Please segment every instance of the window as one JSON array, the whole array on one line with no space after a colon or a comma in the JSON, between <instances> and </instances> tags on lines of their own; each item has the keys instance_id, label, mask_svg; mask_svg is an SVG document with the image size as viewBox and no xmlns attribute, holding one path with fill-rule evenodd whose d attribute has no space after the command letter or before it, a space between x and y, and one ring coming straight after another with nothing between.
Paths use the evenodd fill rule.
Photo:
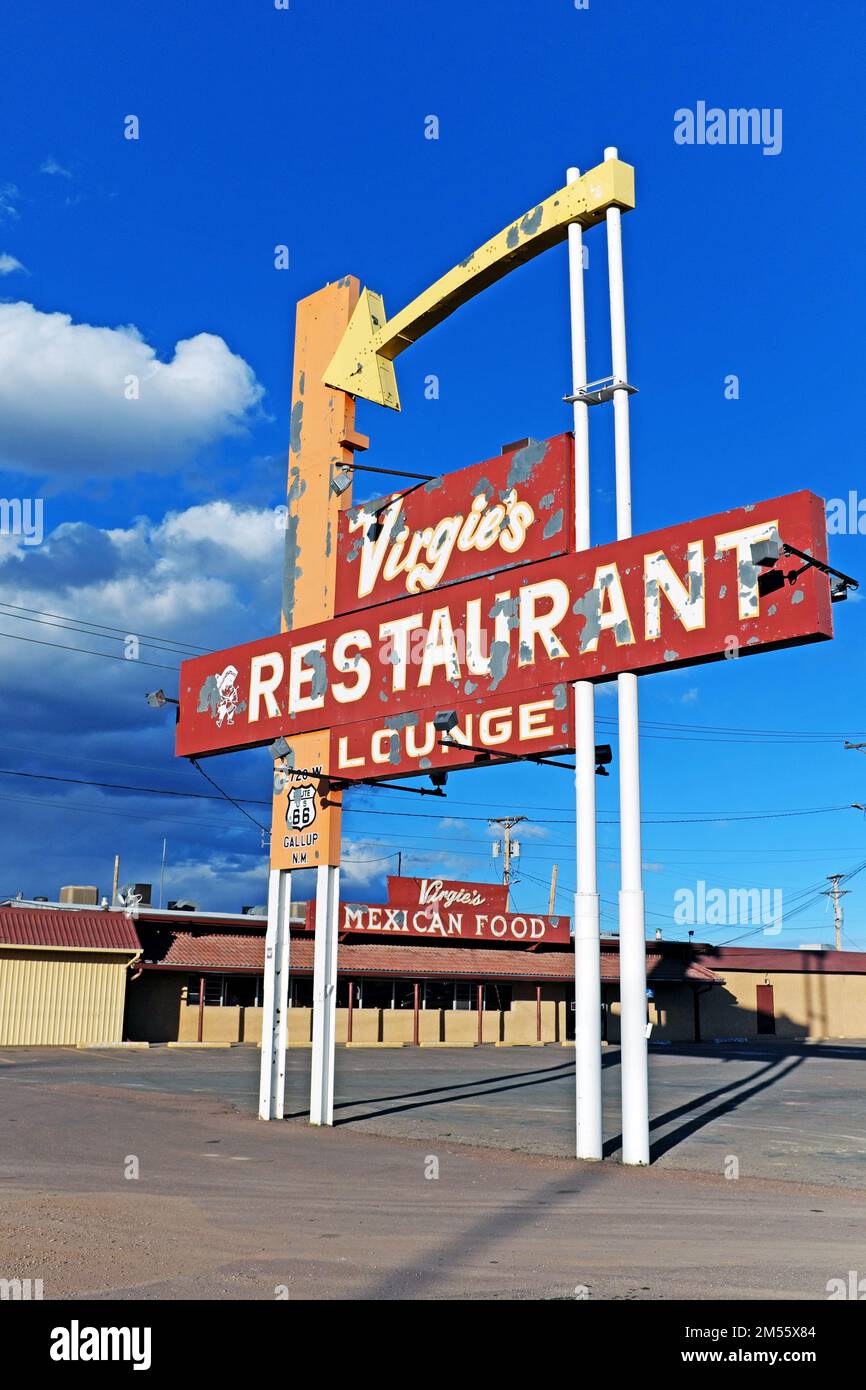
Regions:
<instances>
[{"instance_id":1,"label":"window","mask_svg":"<svg viewBox=\"0 0 866 1390\"><path fill-rule=\"evenodd\" d=\"M414 1009L414 1003L415 993L414 982L406 980L394 980L394 1009Z\"/></svg>"},{"instance_id":2,"label":"window","mask_svg":"<svg viewBox=\"0 0 866 1390\"><path fill-rule=\"evenodd\" d=\"M311 977L301 978L291 978L291 1007L312 1007L313 999L313 983Z\"/></svg>"},{"instance_id":3,"label":"window","mask_svg":"<svg viewBox=\"0 0 866 1390\"><path fill-rule=\"evenodd\" d=\"M256 976L235 976L225 978L224 999L224 1005L231 1006L250 1007L256 1005L257 985Z\"/></svg>"},{"instance_id":4,"label":"window","mask_svg":"<svg viewBox=\"0 0 866 1390\"><path fill-rule=\"evenodd\" d=\"M204 1002L207 1007L222 1006L223 1000L224 976L217 974L204 975ZM187 995L187 1004L191 1006L200 1006L200 975L188 976Z\"/></svg>"},{"instance_id":5,"label":"window","mask_svg":"<svg viewBox=\"0 0 866 1390\"><path fill-rule=\"evenodd\" d=\"M336 1000L336 1007L341 1008L348 1008L349 1002L349 981L346 979L338 978ZM354 1008L360 1006L360 987L358 982L353 982L353 997L352 1002Z\"/></svg>"},{"instance_id":6,"label":"window","mask_svg":"<svg viewBox=\"0 0 866 1390\"><path fill-rule=\"evenodd\" d=\"M477 1009L477 988L475 983L461 981L454 985L455 995L453 1007L457 1010L464 1010Z\"/></svg>"},{"instance_id":7,"label":"window","mask_svg":"<svg viewBox=\"0 0 866 1390\"><path fill-rule=\"evenodd\" d=\"M484 986L484 1009L495 1011L510 1011L512 1006L512 986L507 984L489 983Z\"/></svg>"},{"instance_id":8,"label":"window","mask_svg":"<svg viewBox=\"0 0 866 1390\"><path fill-rule=\"evenodd\" d=\"M454 1005L454 986L453 982L426 981L424 985L424 1009L452 1009Z\"/></svg>"},{"instance_id":9,"label":"window","mask_svg":"<svg viewBox=\"0 0 866 1390\"><path fill-rule=\"evenodd\" d=\"M380 1008L391 1009L393 1005L393 981L389 979L365 979L362 984L362 1002L364 1008Z\"/></svg>"},{"instance_id":10,"label":"window","mask_svg":"<svg viewBox=\"0 0 866 1390\"><path fill-rule=\"evenodd\" d=\"M211 973L205 975L205 1006L210 1007L230 1006L239 1007L261 1006L263 995L263 976L231 976ZM187 1005L199 1007L200 1002L200 975L189 975L187 983Z\"/></svg>"}]
</instances>

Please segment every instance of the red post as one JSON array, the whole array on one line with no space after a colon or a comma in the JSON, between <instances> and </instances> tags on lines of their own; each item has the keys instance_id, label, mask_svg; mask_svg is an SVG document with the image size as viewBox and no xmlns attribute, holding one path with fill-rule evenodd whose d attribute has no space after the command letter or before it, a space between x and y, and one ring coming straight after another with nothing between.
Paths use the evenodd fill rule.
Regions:
<instances>
[{"instance_id":1,"label":"red post","mask_svg":"<svg viewBox=\"0 0 866 1390\"><path fill-rule=\"evenodd\" d=\"M477 986L477 1041L480 1046L483 1041L483 986L480 982Z\"/></svg>"},{"instance_id":2,"label":"red post","mask_svg":"<svg viewBox=\"0 0 866 1390\"><path fill-rule=\"evenodd\" d=\"M200 975L199 986L199 995L198 1027L197 1038L198 1042L203 1042L203 1023L205 992L205 977Z\"/></svg>"},{"instance_id":3,"label":"red post","mask_svg":"<svg viewBox=\"0 0 866 1390\"><path fill-rule=\"evenodd\" d=\"M414 1008L413 1031L413 1044L418 1047L420 1034L419 1032L420 990L420 983L416 981L414 984Z\"/></svg>"},{"instance_id":4,"label":"red post","mask_svg":"<svg viewBox=\"0 0 866 1390\"><path fill-rule=\"evenodd\" d=\"M541 995L541 984L536 985L536 1028L537 1036L536 1040L540 1043L542 1040L542 1018Z\"/></svg>"},{"instance_id":5,"label":"red post","mask_svg":"<svg viewBox=\"0 0 866 1390\"><path fill-rule=\"evenodd\" d=\"M347 1029L347 1044L352 1042L353 1038L353 1001L354 983L352 979L348 980L348 1006Z\"/></svg>"}]
</instances>

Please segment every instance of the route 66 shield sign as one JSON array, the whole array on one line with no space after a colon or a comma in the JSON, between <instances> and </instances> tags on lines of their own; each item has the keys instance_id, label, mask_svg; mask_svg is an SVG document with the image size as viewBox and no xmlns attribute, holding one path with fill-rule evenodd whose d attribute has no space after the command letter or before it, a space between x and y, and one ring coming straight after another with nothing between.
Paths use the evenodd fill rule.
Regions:
<instances>
[{"instance_id":1,"label":"route 66 shield sign","mask_svg":"<svg viewBox=\"0 0 866 1390\"><path fill-rule=\"evenodd\" d=\"M311 785L289 787L286 815L286 824L290 829L303 830L309 826L315 821L317 812L315 787Z\"/></svg>"}]
</instances>

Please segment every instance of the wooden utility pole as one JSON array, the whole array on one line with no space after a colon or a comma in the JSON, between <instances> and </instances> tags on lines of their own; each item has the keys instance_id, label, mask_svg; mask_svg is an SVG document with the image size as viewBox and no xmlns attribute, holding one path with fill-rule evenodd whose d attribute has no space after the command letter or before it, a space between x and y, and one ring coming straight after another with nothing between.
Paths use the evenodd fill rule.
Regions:
<instances>
[{"instance_id":1,"label":"wooden utility pole","mask_svg":"<svg viewBox=\"0 0 866 1390\"><path fill-rule=\"evenodd\" d=\"M839 890L839 884L843 875L835 874L827 876L832 886L823 895L833 898L834 909L835 941L835 948L838 952L842 949L841 942L841 937L843 918L843 911L840 898L847 895L848 890Z\"/></svg>"},{"instance_id":2,"label":"wooden utility pole","mask_svg":"<svg viewBox=\"0 0 866 1390\"><path fill-rule=\"evenodd\" d=\"M555 901L558 872L558 866L555 862L552 867L550 893L549 902L549 916L553 916L555 912Z\"/></svg>"},{"instance_id":3,"label":"wooden utility pole","mask_svg":"<svg viewBox=\"0 0 866 1390\"><path fill-rule=\"evenodd\" d=\"M511 864L512 850L511 831L514 826L528 819L525 815L497 818L491 818L488 824L501 826L503 830L503 884L506 888L506 910L509 906L509 891L511 880ZM496 847L493 854L497 853Z\"/></svg>"}]
</instances>

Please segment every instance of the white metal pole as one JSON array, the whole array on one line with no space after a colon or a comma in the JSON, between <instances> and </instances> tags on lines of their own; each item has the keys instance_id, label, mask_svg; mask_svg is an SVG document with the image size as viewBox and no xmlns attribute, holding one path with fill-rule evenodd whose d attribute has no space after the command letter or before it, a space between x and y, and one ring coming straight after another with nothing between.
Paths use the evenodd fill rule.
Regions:
<instances>
[{"instance_id":1,"label":"white metal pole","mask_svg":"<svg viewBox=\"0 0 866 1390\"><path fill-rule=\"evenodd\" d=\"M582 681L574 683L576 844L575 949L575 1030L576 1154L579 1159L598 1160L602 1158L600 930L597 875L594 688L592 682ZM572 374L573 394L587 385L582 227L572 222L568 230ZM575 450L575 549L579 551L590 547L589 408L584 400L573 402ZM578 168L568 168L567 183L579 179Z\"/></svg>"},{"instance_id":2,"label":"white metal pole","mask_svg":"<svg viewBox=\"0 0 866 1390\"><path fill-rule=\"evenodd\" d=\"M290 948L291 875L289 871L271 869L269 876L267 931L266 931L260 1080L259 1117L265 1120L282 1119L284 1114Z\"/></svg>"},{"instance_id":3,"label":"white metal pole","mask_svg":"<svg viewBox=\"0 0 866 1390\"><path fill-rule=\"evenodd\" d=\"M322 866L317 869L316 914L314 958L312 1059L311 1076L310 1123L316 1125L333 1125L335 1054L335 1021L337 974L337 950L339 899L339 867Z\"/></svg>"},{"instance_id":4,"label":"white metal pole","mask_svg":"<svg viewBox=\"0 0 866 1390\"><path fill-rule=\"evenodd\" d=\"M637 677L632 672L618 676L621 879L619 898L622 1122L622 1162L633 1165L649 1164L645 916L642 871L638 700ZM620 208L609 208L606 215L608 254L613 385L628 382ZM621 539L632 536L629 416L629 396L626 390L616 390L613 397L615 446L617 537ZM606 148L605 159L617 158L617 148Z\"/></svg>"}]
</instances>

